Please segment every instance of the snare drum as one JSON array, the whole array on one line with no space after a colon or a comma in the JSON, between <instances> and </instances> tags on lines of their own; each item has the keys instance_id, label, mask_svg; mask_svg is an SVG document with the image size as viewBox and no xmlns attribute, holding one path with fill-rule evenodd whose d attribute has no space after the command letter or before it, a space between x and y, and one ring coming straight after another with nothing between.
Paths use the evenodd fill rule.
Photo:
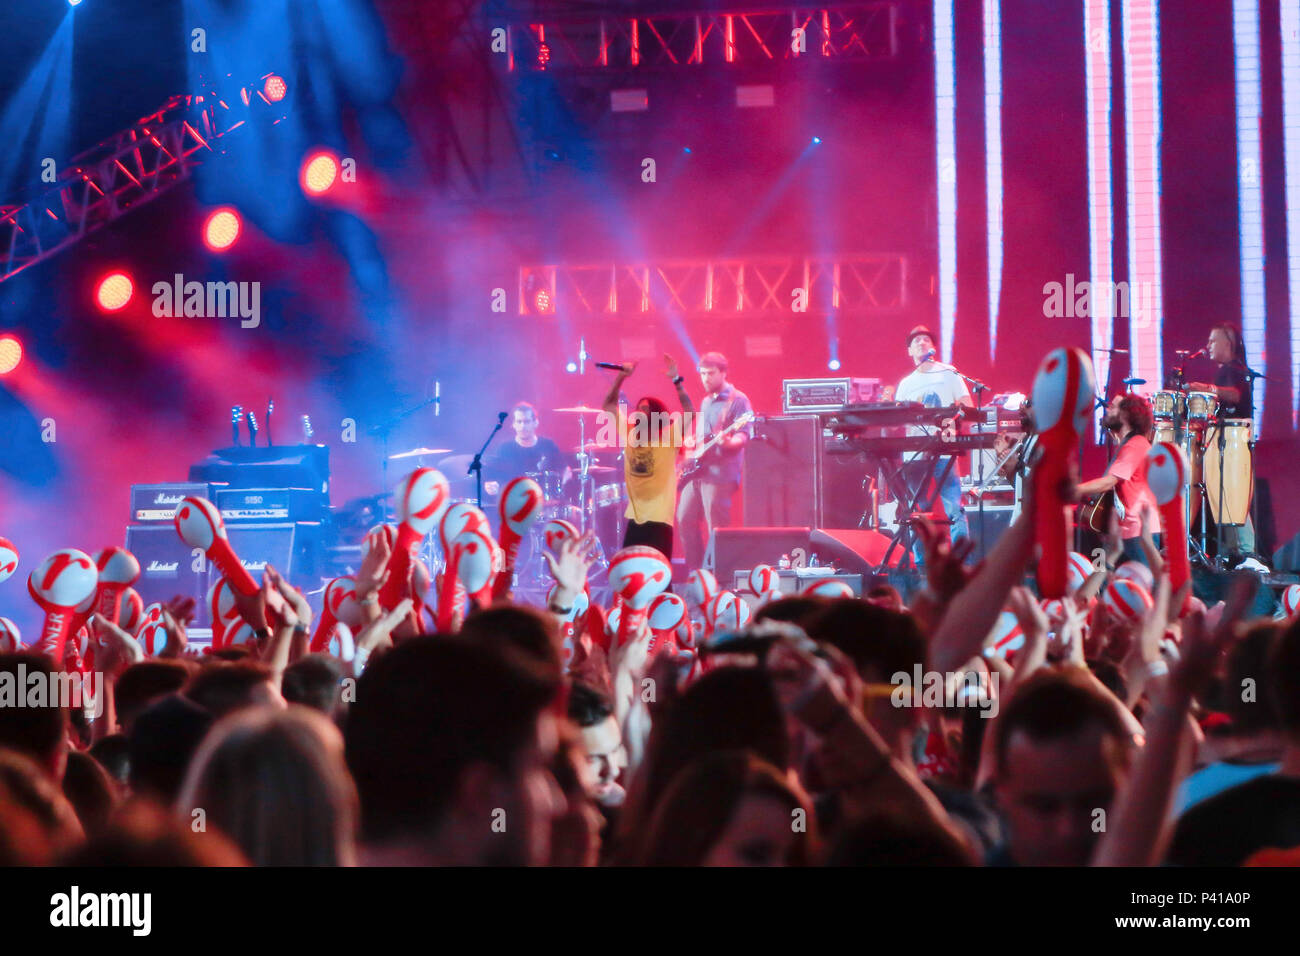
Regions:
<instances>
[{"instance_id":1,"label":"snare drum","mask_svg":"<svg viewBox=\"0 0 1300 956\"><path fill-rule=\"evenodd\" d=\"M559 472L549 471L529 472L525 474L536 481L542 490L544 499L548 501L556 501L562 498L562 482L563 474Z\"/></svg>"},{"instance_id":2,"label":"snare drum","mask_svg":"<svg viewBox=\"0 0 1300 956\"><path fill-rule=\"evenodd\" d=\"M1218 399L1216 394L1211 392L1189 392L1187 396L1187 420L1191 428L1203 428L1216 418L1218 407Z\"/></svg>"},{"instance_id":3,"label":"snare drum","mask_svg":"<svg viewBox=\"0 0 1300 956\"><path fill-rule=\"evenodd\" d=\"M1215 519L1220 525L1244 525L1248 519L1253 490L1253 467L1250 444L1253 425L1251 419L1227 419L1211 428L1207 433L1203 454L1203 474L1210 517ZM1219 448L1221 433L1223 437L1223 449Z\"/></svg>"},{"instance_id":4,"label":"snare drum","mask_svg":"<svg viewBox=\"0 0 1300 956\"><path fill-rule=\"evenodd\" d=\"M1185 402L1183 394L1178 391L1159 391L1154 394L1152 404L1154 417L1158 420L1170 420L1184 416Z\"/></svg>"}]
</instances>

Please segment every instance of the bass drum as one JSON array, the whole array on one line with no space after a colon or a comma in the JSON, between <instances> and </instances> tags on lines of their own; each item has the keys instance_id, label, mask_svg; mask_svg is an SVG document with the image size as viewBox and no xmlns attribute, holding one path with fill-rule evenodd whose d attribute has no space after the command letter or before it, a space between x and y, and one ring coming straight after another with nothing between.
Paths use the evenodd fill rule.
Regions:
<instances>
[{"instance_id":1,"label":"bass drum","mask_svg":"<svg viewBox=\"0 0 1300 956\"><path fill-rule=\"evenodd\" d=\"M1228 419L1208 430L1203 453L1203 474L1210 517L1220 525L1241 526L1248 520L1253 491L1253 464L1250 443L1253 427L1251 419Z\"/></svg>"}]
</instances>

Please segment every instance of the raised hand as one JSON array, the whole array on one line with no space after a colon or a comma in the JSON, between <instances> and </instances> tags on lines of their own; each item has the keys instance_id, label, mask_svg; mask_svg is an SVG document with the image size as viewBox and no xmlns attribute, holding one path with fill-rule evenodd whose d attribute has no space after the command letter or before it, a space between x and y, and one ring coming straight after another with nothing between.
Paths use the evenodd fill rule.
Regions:
<instances>
[{"instance_id":1,"label":"raised hand","mask_svg":"<svg viewBox=\"0 0 1300 956\"><path fill-rule=\"evenodd\" d=\"M312 622L313 614L311 607L301 592L288 583L278 571L268 563L264 573L271 581L275 588L291 608L299 626L309 628Z\"/></svg>"},{"instance_id":2,"label":"raised hand","mask_svg":"<svg viewBox=\"0 0 1300 956\"><path fill-rule=\"evenodd\" d=\"M363 558L360 568L355 576L355 594L361 599L378 592L386 581L388 574L388 565L391 554L391 547L386 533L380 529L367 535L368 550Z\"/></svg>"},{"instance_id":3,"label":"raised hand","mask_svg":"<svg viewBox=\"0 0 1300 956\"><path fill-rule=\"evenodd\" d=\"M589 530L579 538L565 538L558 547L558 557L548 552L543 552L550 571L558 586L557 599L567 606L571 604L576 595L583 591L590 566L594 563L599 545L594 530Z\"/></svg>"},{"instance_id":4,"label":"raised hand","mask_svg":"<svg viewBox=\"0 0 1300 956\"><path fill-rule=\"evenodd\" d=\"M670 381L675 380L679 375L678 365L671 355L665 353L663 357L665 366L665 375Z\"/></svg>"}]
</instances>

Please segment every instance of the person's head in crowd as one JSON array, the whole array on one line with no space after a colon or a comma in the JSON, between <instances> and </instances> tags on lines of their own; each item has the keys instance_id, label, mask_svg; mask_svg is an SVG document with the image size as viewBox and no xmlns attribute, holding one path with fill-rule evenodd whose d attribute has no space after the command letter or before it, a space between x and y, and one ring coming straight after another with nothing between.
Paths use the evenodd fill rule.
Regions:
<instances>
[{"instance_id":1,"label":"person's head in crowd","mask_svg":"<svg viewBox=\"0 0 1300 956\"><path fill-rule=\"evenodd\" d=\"M549 865L554 866L594 866L598 863L601 847L601 833L605 819L591 794L594 787L581 737L574 724L560 721L558 749L550 765L551 773L564 796L566 810L552 820Z\"/></svg>"},{"instance_id":2,"label":"person's head in crowd","mask_svg":"<svg viewBox=\"0 0 1300 956\"><path fill-rule=\"evenodd\" d=\"M103 767L87 751L71 751L68 757L67 768L61 785L64 795L72 805L85 832L90 835L100 832L108 823L111 816L120 801L120 788Z\"/></svg>"},{"instance_id":3,"label":"person's head in crowd","mask_svg":"<svg viewBox=\"0 0 1300 956\"><path fill-rule=\"evenodd\" d=\"M214 721L213 715L187 698L174 694L157 701L139 715L128 738L129 782L133 797L142 797L164 805L171 805L178 794L190 761Z\"/></svg>"},{"instance_id":4,"label":"person's head in crowd","mask_svg":"<svg viewBox=\"0 0 1300 956\"><path fill-rule=\"evenodd\" d=\"M913 815L878 813L853 821L840 832L826 858L825 865L834 867L975 866L980 862L971 848L947 828L937 824L931 819L919 819Z\"/></svg>"},{"instance_id":5,"label":"person's head in crowd","mask_svg":"<svg viewBox=\"0 0 1300 956\"><path fill-rule=\"evenodd\" d=\"M1114 694L1117 699L1123 701L1127 699L1128 685L1121 668L1115 661L1104 658L1098 658L1087 661L1087 666L1107 690Z\"/></svg>"},{"instance_id":6,"label":"person's head in crowd","mask_svg":"<svg viewBox=\"0 0 1300 956\"><path fill-rule=\"evenodd\" d=\"M333 719L337 717L343 706L341 688L345 673L343 663L331 655L318 653L305 656L289 665L282 675L281 690L284 700L290 704L298 704L308 707Z\"/></svg>"},{"instance_id":7,"label":"person's head in crowd","mask_svg":"<svg viewBox=\"0 0 1300 956\"><path fill-rule=\"evenodd\" d=\"M141 867L164 868L187 867L247 867L248 862L231 840L213 827L196 828L193 821L179 819L170 811L151 803L133 803L124 806L113 818L108 826L62 858L59 864L70 867Z\"/></svg>"},{"instance_id":8,"label":"person's head in crowd","mask_svg":"<svg viewBox=\"0 0 1300 956\"><path fill-rule=\"evenodd\" d=\"M56 784L63 779L68 751L69 713L58 690L57 672L47 656L30 652L0 654L0 680L9 686L14 694L25 694L35 677L45 689L44 702L37 706L17 706L0 703L0 748L8 748L29 757Z\"/></svg>"},{"instance_id":9,"label":"person's head in crowd","mask_svg":"<svg viewBox=\"0 0 1300 956\"><path fill-rule=\"evenodd\" d=\"M703 866L752 867L807 865L815 859L815 829L811 800L788 782L784 772L747 751L734 750L709 753L690 763L675 775L653 814L640 862L654 866Z\"/></svg>"},{"instance_id":10,"label":"person's head in crowd","mask_svg":"<svg viewBox=\"0 0 1300 956\"><path fill-rule=\"evenodd\" d=\"M532 608L516 605L499 605L476 611L468 615L459 633L467 639L497 647L509 647L525 654L558 676L563 672L561 640L554 617L543 614Z\"/></svg>"},{"instance_id":11,"label":"person's head in crowd","mask_svg":"<svg viewBox=\"0 0 1300 956\"><path fill-rule=\"evenodd\" d=\"M1018 865L1086 866L1096 845L1098 810L1110 814L1113 799L1127 779L1134 745L1116 701L1081 667L1038 671L1026 679L1003 708L994 730L995 788L997 803L1007 825L1009 857Z\"/></svg>"},{"instance_id":12,"label":"person's head in crowd","mask_svg":"<svg viewBox=\"0 0 1300 956\"><path fill-rule=\"evenodd\" d=\"M612 704L607 696L589 685L575 680L570 687L568 702L568 716L579 728L586 761L591 773L594 797L604 806L617 806L623 802L626 793L618 781L629 760Z\"/></svg>"},{"instance_id":13,"label":"person's head in crowd","mask_svg":"<svg viewBox=\"0 0 1300 956\"><path fill-rule=\"evenodd\" d=\"M252 650L248 647L243 645L233 645L211 652L209 656L209 663L222 662L239 662L255 660Z\"/></svg>"},{"instance_id":14,"label":"person's head in crowd","mask_svg":"<svg viewBox=\"0 0 1300 956\"><path fill-rule=\"evenodd\" d=\"M286 709L246 708L223 719L214 726L194 756L176 805L183 819L189 820L201 812L205 821L230 837L255 866L330 866L355 864L356 792L343 760L343 740L335 725L318 712L297 706Z\"/></svg>"},{"instance_id":15,"label":"person's head in crowd","mask_svg":"<svg viewBox=\"0 0 1300 956\"><path fill-rule=\"evenodd\" d=\"M763 621L783 621L801 626L822 610L826 603L825 599L806 595L791 595L777 599L762 606L754 613L754 622L759 623Z\"/></svg>"},{"instance_id":16,"label":"person's head in crowd","mask_svg":"<svg viewBox=\"0 0 1300 956\"><path fill-rule=\"evenodd\" d=\"M345 733L345 755L361 799L362 835L370 862L430 864L542 864L548 859L551 822L564 811L563 797L547 769L558 746L557 721L552 705L561 686L552 673L524 656L456 637L441 635L407 639L371 662L358 682L356 700L350 707Z\"/></svg>"},{"instance_id":17,"label":"person's head in crowd","mask_svg":"<svg viewBox=\"0 0 1300 956\"><path fill-rule=\"evenodd\" d=\"M129 784L129 741L124 733L116 733L104 737L92 744L88 751L107 772L116 785L124 792Z\"/></svg>"},{"instance_id":18,"label":"person's head in crowd","mask_svg":"<svg viewBox=\"0 0 1300 956\"><path fill-rule=\"evenodd\" d=\"M894 756L909 765L913 764L913 741L925 712L921 707L894 707L897 687L891 682L894 674L901 672L911 676L917 663L924 666L926 646L925 638L915 618L911 615L852 598L843 598L826 603L819 612L807 621L805 631L816 641L837 648L851 661L863 683L862 712L889 744Z\"/></svg>"},{"instance_id":19,"label":"person's head in crowd","mask_svg":"<svg viewBox=\"0 0 1300 956\"><path fill-rule=\"evenodd\" d=\"M1279 710L1273 698L1276 687L1275 681L1261 678L1270 672L1269 659L1284 630L1271 620L1250 626L1229 649L1221 678L1216 681L1206 701L1207 706L1222 711L1229 719L1226 732L1235 737L1273 737L1279 730ZM1254 694L1243 693L1247 680L1254 686Z\"/></svg>"},{"instance_id":20,"label":"person's head in crowd","mask_svg":"<svg viewBox=\"0 0 1300 956\"><path fill-rule=\"evenodd\" d=\"M725 666L707 673L687 687L681 698L659 715L653 723L645 757L628 787L628 799L619 820L616 853L623 859L635 859L660 800L677 773L699 758L718 751L747 750L784 773L790 769L792 755L786 720L768 673L758 667Z\"/></svg>"},{"instance_id":21,"label":"person's head in crowd","mask_svg":"<svg viewBox=\"0 0 1300 956\"><path fill-rule=\"evenodd\" d=\"M893 585L883 582L872 585L863 595L863 599L870 603L895 612L906 612L906 605L901 593Z\"/></svg>"},{"instance_id":22,"label":"person's head in crowd","mask_svg":"<svg viewBox=\"0 0 1300 956\"><path fill-rule=\"evenodd\" d=\"M1287 749L1293 754L1300 752L1300 620L1293 619L1273 643L1265 672L1267 687L1266 692L1274 710Z\"/></svg>"},{"instance_id":23,"label":"person's head in crowd","mask_svg":"<svg viewBox=\"0 0 1300 956\"><path fill-rule=\"evenodd\" d=\"M184 696L205 709L217 719L240 709L259 706L285 707L284 699L276 688L270 668L260 663L245 661L230 663L214 663L200 670L184 689Z\"/></svg>"},{"instance_id":24,"label":"person's head in crowd","mask_svg":"<svg viewBox=\"0 0 1300 956\"><path fill-rule=\"evenodd\" d=\"M137 716L157 700L180 691L189 679L190 671L186 666L175 660L150 659L129 665L118 678L114 685L114 702L118 726L124 734L129 735Z\"/></svg>"},{"instance_id":25,"label":"person's head in crowd","mask_svg":"<svg viewBox=\"0 0 1300 956\"><path fill-rule=\"evenodd\" d=\"M0 866L22 866L45 865L83 839L84 832L74 810L45 770L24 753L0 747Z\"/></svg>"}]
</instances>

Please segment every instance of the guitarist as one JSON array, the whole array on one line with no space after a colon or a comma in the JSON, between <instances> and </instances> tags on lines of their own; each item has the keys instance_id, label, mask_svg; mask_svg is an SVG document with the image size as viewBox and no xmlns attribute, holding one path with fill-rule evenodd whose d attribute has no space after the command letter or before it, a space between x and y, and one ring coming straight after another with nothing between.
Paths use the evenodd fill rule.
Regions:
<instances>
[{"instance_id":1,"label":"guitarist","mask_svg":"<svg viewBox=\"0 0 1300 956\"><path fill-rule=\"evenodd\" d=\"M742 481L744 446L752 435L751 426L746 425L725 436L699 459L699 467L685 479L679 495L677 518L688 568L693 570L701 567L708 539L714 530L731 526L734 506ZM747 413L752 414L752 406L747 396L728 381L728 363L725 356L714 350L701 355L697 368L706 394L696 417L695 442L699 447Z\"/></svg>"},{"instance_id":2,"label":"guitarist","mask_svg":"<svg viewBox=\"0 0 1300 956\"><path fill-rule=\"evenodd\" d=\"M628 521L622 546L645 545L656 548L671 562L673 551L673 524L677 490L676 479L676 458L683 444L682 423L680 417L667 413L667 407L658 397L646 396L637 401L634 411L626 415L620 405L621 384L635 371L636 363L623 363L601 407L607 415L617 416L620 443L624 451L624 464L628 504L626 514ZM682 385L684 380L672 356L664 354L665 373L675 387L682 411L689 418L694 411L694 404Z\"/></svg>"},{"instance_id":3,"label":"guitarist","mask_svg":"<svg viewBox=\"0 0 1300 956\"><path fill-rule=\"evenodd\" d=\"M1160 519L1155 498L1147 483L1147 454L1152 446L1149 437L1154 423L1151 404L1140 395L1129 393L1113 397L1102 424L1119 444L1115 457L1104 475L1078 485L1078 493L1084 497L1096 497L1114 492L1124 512L1119 524L1123 555L1129 559L1147 563L1141 542L1144 513L1150 528L1160 528Z\"/></svg>"}]
</instances>

